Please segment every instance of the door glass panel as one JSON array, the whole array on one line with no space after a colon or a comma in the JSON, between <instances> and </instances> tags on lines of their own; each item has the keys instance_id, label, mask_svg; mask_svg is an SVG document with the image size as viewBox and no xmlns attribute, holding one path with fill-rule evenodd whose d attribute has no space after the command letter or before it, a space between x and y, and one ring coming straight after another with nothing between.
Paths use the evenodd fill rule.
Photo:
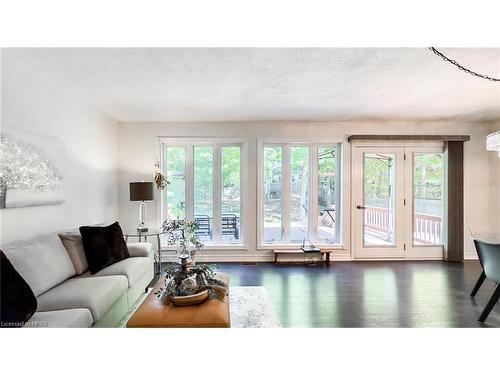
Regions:
<instances>
[{"instance_id":1,"label":"door glass panel","mask_svg":"<svg viewBox=\"0 0 500 375\"><path fill-rule=\"evenodd\" d=\"M413 156L413 242L415 246L419 246L442 245L443 200L443 154L439 153L415 153Z\"/></svg>"},{"instance_id":2,"label":"door glass panel","mask_svg":"<svg viewBox=\"0 0 500 375\"><path fill-rule=\"evenodd\" d=\"M301 242L305 239L309 238L308 232L309 212L310 208L309 197L309 147L302 146L290 147L290 162L291 184L290 190L291 194L290 229L290 238L291 242Z\"/></svg>"},{"instance_id":3,"label":"door glass panel","mask_svg":"<svg viewBox=\"0 0 500 375\"><path fill-rule=\"evenodd\" d=\"M169 219L185 219L185 147L166 147L165 158L166 175L170 183L165 190L165 197L167 209L167 214Z\"/></svg>"},{"instance_id":4,"label":"door glass panel","mask_svg":"<svg viewBox=\"0 0 500 375\"><path fill-rule=\"evenodd\" d=\"M213 147L209 146L196 146L194 150L193 160L194 164L194 221L198 224L198 228L195 232L203 242L209 241L213 239Z\"/></svg>"},{"instance_id":5,"label":"door glass panel","mask_svg":"<svg viewBox=\"0 0 500 375\"><path fill-rule=\"evenodd\" d=\"M395 240L395 154L364 153L364 207L363 240L364 246L368 247L372 246L376 247L395 246Z\"/></svg>"},{"instance_id":6,"label":"door glass panel","mask_svg":"<svg viewBox=\"0 0 500 375\"><path fill-rule=\"evenodd\" d=\"M221 207L221 220L222 240L225 242L239 242L240 237L241 199L240 170L241 148L238 146L224 146L221 150L221 172L222 184Z\"/></svg>"},{"instance_id":7,"label":"door glass panel","mask_svg":"<svg viewBox=\"0 0 500 375\"><path fill-rule=\"evenodd\" d=\"M336 201L336 147L318 147L318 220L317 237L320 242L325 242L332 243L336 242L336 235L335 231L336 223L336 209L338 209L338 205Z\"/></svg>"},{"instance_id":8,"label":"door glass panel","mask_svg":"<svg viewBox=\"0 0 500 375\"><path fill-rule=\"evenodd\" d=\"M283 161L283 148L280 146L266 146L264 149L264 159L263 182L264 197L263 206L264 216L263 233L264 241L268 243L282 240L282 183Z\"/></svg>"}]
</instances>

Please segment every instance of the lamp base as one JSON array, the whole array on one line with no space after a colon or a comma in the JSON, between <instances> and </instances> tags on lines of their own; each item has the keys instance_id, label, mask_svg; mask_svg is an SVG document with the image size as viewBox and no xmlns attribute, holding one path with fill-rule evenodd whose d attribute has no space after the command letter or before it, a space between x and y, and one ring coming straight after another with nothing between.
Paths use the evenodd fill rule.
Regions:
<instances>
[{"instance_id":1,"label":"lamp base","mask_svg":"<svg viewBox=\"0 0 500 375\"><path fill-rule=\"evenodd\" d=\"M148 228L146 227L138 227L137 230L138 233L144 233L148 232Z\"/></svg>"}]
</instances>

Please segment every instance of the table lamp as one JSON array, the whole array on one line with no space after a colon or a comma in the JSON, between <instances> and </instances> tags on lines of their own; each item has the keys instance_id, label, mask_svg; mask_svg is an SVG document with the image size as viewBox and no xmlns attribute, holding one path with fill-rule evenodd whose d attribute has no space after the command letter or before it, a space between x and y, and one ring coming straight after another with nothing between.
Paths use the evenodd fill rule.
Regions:
<instances>
[{"instance_id":1,"label":"table lamp","mask_svg":"<svg viewBox=\"0 0 500 375\"><path fill-rule=\"evenodd\" d=\"M130 182L129 185L130 197L130 201L140 201L139 210L139 224L137 228L137 232L147 232L148 228L145 226L146 214L146 205L145 201L149 201L154 200L154 187L153 182L143 182Z\"/></svg>"}]
</instances>

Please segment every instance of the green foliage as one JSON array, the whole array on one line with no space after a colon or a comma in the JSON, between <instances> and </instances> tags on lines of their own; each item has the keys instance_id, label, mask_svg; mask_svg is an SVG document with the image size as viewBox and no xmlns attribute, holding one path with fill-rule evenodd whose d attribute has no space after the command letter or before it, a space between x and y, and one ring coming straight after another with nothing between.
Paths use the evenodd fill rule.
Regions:
<instances>
[{"instance_id":1,"label":"green foliage","mask_svg":"<svg viewBox=\"0 0 500 375\"><path fill-rule=\"evenodd\" d=\"M394 161L393 157L387 157L384 155L371 155L365 156L364 163L364 171L365 185L364 189L365 193L365 199L370 198L386 199L390 196L391 174Z\"/></svg>"},{"instance_id":2,"label":"green foliage","mask_svg":"<svg viewBox=\"0 0 500 375\"><path fill-rule=\"evenodd\" d=\"M213 190L214 168L214 146L195 146L193 154L194 184L194 194L195 214L213 216ZM166 147L166 174L170 184L165 192L170 217L175 218L185 218L185 148L177 146ZM240 186L241 150L239 146L222 146L221 151L221 174L224 204L226 208L224 213L240 213Z\"/></svg>"},{"instance_id":3,"label":"green foliage","mask_svg":"<svg viewBox=\"0 0 500 375\"><path fill-rule=\"evenodd\" d=\"M241 152L240 147L223 147L222 149L221 162L222 170L221 170L223 185L224 188L231 187L240 187L240 174Z\"/></svg>"},{"instance_id":4,"label":"green foliage","mask_svg":"<svg viewBox=\"0 0 500 375\"><path fill-rule=\"evenodd\" d=\"M165 196L169 210L169 215L174 218L181 218L185 216L185 148L176 146L177 147L167 147L166 149L165 156L166 178L171 182L165 192Z\"/></svg>"},{"instance_id":5,"label":"green foliage","mask_svg":"<svg viewBox=\"0 0 500 375\"><path fill-rule=\"evenodd\" d=\"M215 277L216 266L212 265L197 265L191 268L186 268L179 264L170 264L165 270L165 286L154 293L159 299L166 295L167 297L178 296L184 296L189 295L181 287L182 283L185 279L194 277L196 281L196 289L190 294L196 294L208 289L210 298L217 298L223 300L227 290L227 286L220 280Z\"/></svg>"},{"instance_id":6,"label":"green foliage","mask_svg":"<svg viewBox=\"0 0 500 375\"><path fill-rule=\"evenodd\" d=\"M204 245L199 238L195 233L195 231L198 227L198 224L195 222L187 222L183 219L178 219L176 220L166 220L163 224L163 229L167 236L167 241L169 245L175 245L182 246L188 248L189 243L193 245L196 251L201 250Z\"/></svg>"},{"instance_id":7,"label":"green foliage","mask_svg":"<svg viewBox=\"0 0 500 375\"><path fill-rule=\"evenodd\" d=\"M443 158L442 154L437 153L435 154L417 154L414 158L414 172L413 176L414 180L415 197L418 199L433 199L437 200L442 199L443 169Z\"/></svg>"},{"instance_id":8,"label":"green foliage","mask_svg":"<svg viewBox=\"0 0 500 375\"><path fill-rule=\"evenodd\" d=\"M194 201L196 214L200 214L212 216L213 184L213 146L207 146L205 147L194 147Z\"/></svg>"}]
</instances>

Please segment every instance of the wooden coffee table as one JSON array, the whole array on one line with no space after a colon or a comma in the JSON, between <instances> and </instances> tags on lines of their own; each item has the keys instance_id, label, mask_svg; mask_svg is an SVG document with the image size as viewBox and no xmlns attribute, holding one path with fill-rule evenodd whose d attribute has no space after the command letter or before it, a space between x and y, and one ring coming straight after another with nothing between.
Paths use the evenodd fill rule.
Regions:
<instances>
[{"instance_id":1,"label":"wooden coffee table","mask_svg":"<svg viewBox=\"0 0 500 375\"><path fill-rule=\"evenodd\" d=\"M221 328L226 328L230 327L230 319L229 296L227 294L223 301L216 299L209 299L201 304L181 307L170 304L166 306L154 295L155 291L164 286L164 277L161 277L147 297L127 322L127 328L185 328L189 327L200 328L204 327ZM225 273L216 275L229 287L229 278Z\"/></svg>"}]
</instances>

